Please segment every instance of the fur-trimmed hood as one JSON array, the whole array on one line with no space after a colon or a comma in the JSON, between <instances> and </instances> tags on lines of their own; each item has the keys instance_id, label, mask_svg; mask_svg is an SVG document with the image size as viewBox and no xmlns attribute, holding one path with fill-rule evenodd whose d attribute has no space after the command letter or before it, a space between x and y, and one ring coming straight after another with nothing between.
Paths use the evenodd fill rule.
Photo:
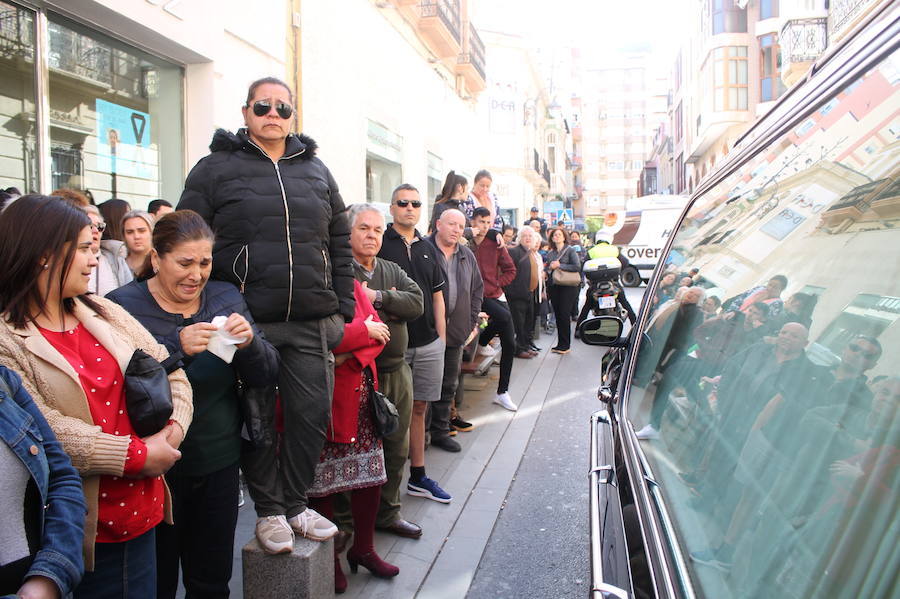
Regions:
<instances>
[{"instance_id":1,"label":"fur-trimmed hood","mask_svg":"<svg viewBox=\"0 0 900 599\"><path fill-rule=\"evenodd\" d=\"M222 151L256 151L250 139L246 128L241 128L235 134L220 128L214 134L209 148L211 152ZM310 161L315 156L318 146L313 139L303 134L292 134L287 135L286 141L285 156L300 153L299 158Z\"/></svg>"}]
</instances>

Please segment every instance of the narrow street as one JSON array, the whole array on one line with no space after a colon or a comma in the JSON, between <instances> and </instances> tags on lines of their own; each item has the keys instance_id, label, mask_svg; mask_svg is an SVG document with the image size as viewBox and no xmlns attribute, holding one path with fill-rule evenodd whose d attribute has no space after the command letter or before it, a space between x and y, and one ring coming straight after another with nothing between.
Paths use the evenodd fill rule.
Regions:
<instances>
[{"instance_id":1,"label":"narrow street","mask_svg":"<svg viewBox=\"0 0 900 599\"><path fill-rule=\"evenodd\" d=\"M474 431L456 436L464 450L454 455L431 447L426 454L426 468L455 498L448 506L419 498L404 496L404 517L423 526L425 532L420 540L409 540L378 533L375 544L379 554L402 570L396 580L379 580L362 569L354 576L342 561L349 583L346 598L422 598L435 599L523 597L585 597L590 583L589 569L587 472L589 455L588 418L598 407L596 396L600 360L605 350L573 341L573 351L565 357L548 352L556 338L543 334L536 344L545 349L533 360L515 360L511 392L521 407L513 414L490 403L496 383L496 367L488 377L467 377L464 416L477 425ZM236 537L232 597L242 597L241 548L253 533L254 513L249 499L241 510ZM644 287L628 290L628 298L637 309Z\"/></svg>"}]
</instances>

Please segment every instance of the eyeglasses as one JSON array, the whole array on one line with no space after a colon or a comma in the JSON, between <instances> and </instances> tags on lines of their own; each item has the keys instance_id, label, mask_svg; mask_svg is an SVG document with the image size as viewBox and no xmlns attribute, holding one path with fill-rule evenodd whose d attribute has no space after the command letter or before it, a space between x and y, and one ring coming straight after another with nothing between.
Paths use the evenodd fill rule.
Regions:
<instances>
[{"instance_id":1,"label":"eyeglasses","mask_svg":"<svg viewBox=\"0 0 900 599\"><path fill-rule=\"evenodd\" d=\"M270 100L257 100L252 106L253 113L257 116L260 117L267 115L273 106ZM276 111L280 118L287 120L292 116L293 108L289 105L283 102L278 102L274 105Z\"/></svg>"},{"instance_id":2,"label":"eyeglasses","mask_svg":"<svg viewBox=\"0 0 900 599\"><path fill-rule=\"evenodd\" d=\"M407 207L410 203L415 208L419 208L422 206L422 202L418 200L396 200L396 205L402 208Z\"/></svg>"},{"instance_id":3,"label":"eyeglasses","mask_svg":"<svg viewBox=\"0 0 900 599\"><path fill-rule=\"evenodd\" d=\"M97 230L97 231L102 233L105 229L106 227L106 223L104 222L100 222L98 223L92 223L91 226L92 228Z\"/></svg>"},{"instance_id":4,"label":"eyeglasses","mask_svg":"<svg viewBox=\"0 0 900 599\"><path fill-rule=\"evenodd\" d=\"M870 359L876 358L878 354L875 352L865 352L863 348L859 344L855 343L848 344L848 349L855 353L861 353L865 358Z\"/></svg>"}]
</instances>

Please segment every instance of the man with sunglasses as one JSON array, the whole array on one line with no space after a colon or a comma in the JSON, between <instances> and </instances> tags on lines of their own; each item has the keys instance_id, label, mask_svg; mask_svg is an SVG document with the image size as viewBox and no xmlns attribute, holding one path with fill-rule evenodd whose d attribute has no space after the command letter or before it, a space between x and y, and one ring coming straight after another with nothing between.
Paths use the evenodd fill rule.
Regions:
<instances>
[{"instance_id":1,"label":"man with sunglasses","mask_svg":"<svg viewBox=\"0 0 900 599\"><path fill-rule=\"evenodd\" d=\"M280 459L276 460L276 444L246 453L241 464L258 514L256 537L265 550L272 553L291 551L295 533L317 541L325 541L338 533L334 524L307 507L306 491L312 483L328 425L334 381L332 349L342 340L344 325L354 316L353 273L346 208L331 173L316 155L317 145L309 136L293 134L293 97L288 85L270 76L251 83L242 113L246 127L233 134L220 129L213 136L210 155L200 160L189 174L177 209L195 209L216 233L212 278L232 282L240 288L253 317L266 337L279 351L281 363L279 386L284 422Z\"/></svg>"},{"instance_id":2,"label":"man with sunglasses","mask_svg":"<svg viewBox=\"0 0 900 599\"><path fill-rule=\"evenodd\" d=\"M401 184L392 193L390 212L394 222L386 228L379 257L396 263L417 283L423 292L424 310L423 315L407 324L409 337L406 359L413 373L413 400L409 440L410 476L407 491L410 495L423 497L442 503L449 503L452 497L434 481L426 476L424 459L427 404L439 401L444 364L444 352L446 344L446 315L443 291L445 287L444 276L432 246L426 242L416 228L422 213L422 204L418 190L410 184ZM454 440L448 436L431 439L432 444L448 451L459 452L461 448ZM391 521L396 517L385 503L383 495L382 508L379 514L379 525L390 530Z\"/></svg>"}]
</instances>

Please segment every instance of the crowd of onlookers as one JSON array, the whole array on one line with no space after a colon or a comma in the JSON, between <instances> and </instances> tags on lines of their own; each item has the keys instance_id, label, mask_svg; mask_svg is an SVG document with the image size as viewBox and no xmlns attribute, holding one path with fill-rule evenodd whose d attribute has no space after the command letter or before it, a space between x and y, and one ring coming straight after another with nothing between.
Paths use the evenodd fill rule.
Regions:
<instances>
[{"instance_id":1,"label":"crowd of onlookers","mask_svg":"<svg viewBox=\"0 0 900 599\"><path fill-rule=\"evenodd\" d=\"M509 411L518 409L509 387L515 360L536 357L535 330L554 320L558 339L551 352L568 354L585 250L578 233L548 225L535 213L519 231L504 224L488 171L479 171L472 184L451 171L425 231L417 229L427 209L417 189L406 183L393 190L388 225L383 209L369 203L345 204L311 137L291 133L293 98L286 84L267 77L251 84L242 113L246 127L235 133L217 130L207 155L189 172L180 201L153 200L144 212L117 198L96 205L90 193L62 188L47 196L4 190L0 210L0 313L0 434L0 469L4 474L4 506L19 506L0 515L0 593L30 597L175 597L180 575L188 596L227 597L242 476L257 513L256 540L267 553L291 552L296 535L320 542L335 537L335 591L346 589L342 553L354 573L360 564L377 577L395 577L400 570L376 555L374 530L418 539L423 527L402 517L401 486L409 463L405 494L449 504L453 497L426 473L425 446L460 452L459 434L475 428L460 412L464 366L483 360L500 363L494 404Z\"/></svg>"}]
</instances>

